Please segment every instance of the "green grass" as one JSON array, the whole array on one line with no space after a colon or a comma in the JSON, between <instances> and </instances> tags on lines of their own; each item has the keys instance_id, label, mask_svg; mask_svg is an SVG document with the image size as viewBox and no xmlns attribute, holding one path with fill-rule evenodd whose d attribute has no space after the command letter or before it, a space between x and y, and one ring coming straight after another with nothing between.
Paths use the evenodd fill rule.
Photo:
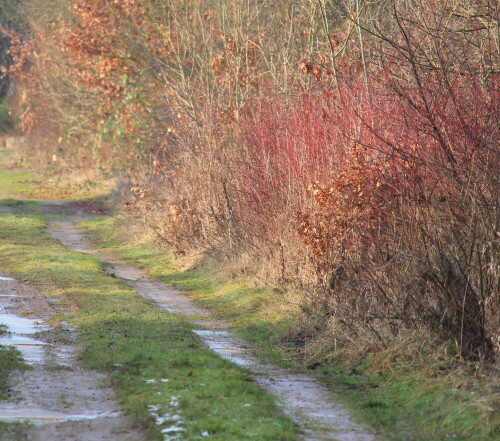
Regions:
<instances>
[{"instance_id":1,"label":"green grass","mask_svg":"<svg viewBox=\"0 0 500 441\"><path fill-rule=\"evenodd\" d=\"M38 185L33 181L38 177L35 175L27 171L19 170L10 170L0 169L0 199L25 199L31 195L36 189Z\"/></svg>"},{"instance_id":2,"label":"green grass","mask_svg":"<svg viewBox=\"0 0 500 441\"><path fill-rule=\"evenodd\" d=\"M488 379L476 379L477 373L473 368L467 374L467 365L455 371L449 367L457 361L450 359L437 360L429 359L426 369L415 368L405 362L393 363L390 370L377 372L371 359L367 358L359 365L340 365L332 361L319 366L312 372L332 388L351 409L356 417L384 434L382 439L393 439L427 441L463 440L492 441L499 438L499 414L495 410L495 393ZM295 309L291 307L282 308L281 294L265 288L251 286L239 277L232 277L211 262L202 259L188 265L181 264L170 254L149 244L131 243L116 219L104 218L83 223L103 249L123 258L129 263L147 269L154 278L190 291L189 295L199 303L212 309L216 316L230 322L243 337L257 345L260 356L273 362L301 369L301 363L293 346L287 344L289 334L297 317Z\"/></svg>"},{"instance_id":3,"label":"green grass","mask_svg":"<svg viewBox=\"0 0 500 441\"><path fill-rule=\"evenodd\" d=\"M47 165L43 167L33 168L31 161L27 160L21 153L14 150L0 149L0 199L27 200L54 200L79 201L92 201L94 205L103 207L108 204L109 195L113 190L116 182L112 179L96 181L95 177L91 178L81 171ZM20 161L24 166L19 166ZM14 164L18 168L12 168Z\"/></svg>"},{"instance_id":4,"label":"green grass","mask_svg":"<svg viewBox=\"0 0 500 441\"><path fill-rule=\"evenodd\" d=\"M9 110L6 102L4 98L0 98L0 133L3 133L8 131L12 129L14 125L14 121L13 117L9 114Z\"/></svg>"},{"instance_id":5,"label":"green grass","mask_svg":"<svg viewBox=\"0 0 500 441\"><path fill-rule=\"evenodd\" d=\"M101 206L105 204L106 196L102 193L106 189L110 189L112 185L108 182L102 186L94 185L86 181L78 184L64 184L58 179L43 175L46 171L39 174L28 168L11 170L12 169L1 168L2 158L0 155L0 200L8 199L15 203L15 201L32 199L39 200L51 200L55 199L62 200L80 201L91 200L97 205ZM4 158L3 162L7 162Z\"/></svg>"},{"instance_id":6,"label":"green grass","mask_svg":"<svg viewBox=\"0 0 500 441\"><path fill-rule=\"evenodd\" d=\"M107 276L100 263L91 256L69 250L44 234L45 220L37 213L26 213L25 204L18 204L19 209L13 214L0 214L0 266L16 279L28 280L47 296L60 298L72 312L67 316L56 317L78 327L79 342L85 349L80 358L84 366L109 374L117 391L120 403L136 423L150 431L152 439L161 440L160 427L155 424L148 411L147 405L158 405L163 413L180 412L185 429L184 440L205 439L200 435L206 431L217 441L251 440L288 441L297 440L296 429L279 411L273 398L251 382L248 372L220 358L204 347L191 332L192 326L181 317L161 311L127 286L124 281ZM173 396L179 403L178 409L172 409ZM6 366L9 370L16 366ZM145 380L157 380L150 383Z\"/></svg>"},{"instance_id":7,"label":"green grass","mask_svg":"<svg viewBox=\"0 0 500 441\"><path fill-rule=\"evenodd\" d=\"M7 392L11 373L17 370L21 370L27 368L23 362L19 351L13 348L0 345L0 400L7 399ZM4 196L14 194L18 191L22 192L25 187L21 182L29 177L29 174L18 173L10 171L4 173L0 168L0 199ZM20 206L23 204L13 200L9 199L0 201L0 208L3 206ZM6 328L0 323L0 336L7 332ZM0 130L1 132L2 107L0 103ZM7 425L0 423L0 435L3 427L6 430ZM0 150L0 156L8 156L4 150ZM0 228L0 237L4 234Z\"/></svg>"},{"instance_id":8,"label":"green grass","mask_svg":"<svg viewBox=\"0 0 500 441\"><path fill-rule=\"evenodd\" d=\"M7 397L8 384L11 373L16 370L22 370L26 368L26 365L23 363L20 352L15 349L5 346L0 345L0 400L5 400ZM5 332L3 330L0 335Z\"/></svg>"}]
</instances>

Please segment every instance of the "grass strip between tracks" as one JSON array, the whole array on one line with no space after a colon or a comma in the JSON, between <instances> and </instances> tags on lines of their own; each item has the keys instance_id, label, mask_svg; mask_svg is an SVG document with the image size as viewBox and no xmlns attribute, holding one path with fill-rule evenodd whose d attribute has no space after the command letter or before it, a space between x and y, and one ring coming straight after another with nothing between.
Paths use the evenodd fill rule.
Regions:
<instances>
[{"instance_id":1,"label":"grass strip between tracks","mask_svg":"<svg viewBox=\"0 0 500 441\"><path fill-rule=\"evenodd\" d=\"M46 225L42 215L37 214L36 204L10 200L9 205L14 214L0 213L0 267L14 278L29 283L49 297L60 299L68 313L54 317L54 325L59 320L76 326L80 344L84 347L80 360L85 367L108 373L117 391L120 403L136 424L149 430L155 440L163 439L160 430L174 424L185 429L182 437L187 440L206 439L207 435L219 441L250 440L289 441L297 439L296 430L291 422L280 414L273 398L251 382L247 372L218 357L201 344L191 331L192 327L181 317L159 310L126 285L124 281L109 276L94 257L69 250L45 234ZM156 423L147 406L157 406L159 414L180 415L160 425ZM0 369L9 369L8 358L2 357Z\"/></svg>"}]
</instances>

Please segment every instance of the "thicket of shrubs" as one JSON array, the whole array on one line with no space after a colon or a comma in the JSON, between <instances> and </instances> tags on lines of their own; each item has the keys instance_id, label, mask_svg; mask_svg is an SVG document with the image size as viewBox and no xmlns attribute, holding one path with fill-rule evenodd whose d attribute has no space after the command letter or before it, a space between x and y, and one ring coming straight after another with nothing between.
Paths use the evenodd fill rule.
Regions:
<instances>
[{"instance_id":1,"label":"thicket of shrubs","mask_svg":"<svg viewBox=\"0 0 500 441\"><path fill-rule=\"evenodd\" d=\"M31 137L31 148L41 161L59 161L120 175L132 183L132 197L124 208L136 214L165 242L181 253L203 250L220 259L241 259L265 282L302 292L304 313L316 317L313 334L322 334L322 345L336 347L361 341L367 351L392 344L391 340L411 330L424 329L454 344L450 351L470 359L492 358L498 349L499 285L499 144L500 54L498 4L489 0L376 0L280 0L276 1L210 0L28 0L22 10L27 24L22 41L10 33L15 64L7 70L18 79L17 102L24 132Z\"/></svg>"}]
</instances>

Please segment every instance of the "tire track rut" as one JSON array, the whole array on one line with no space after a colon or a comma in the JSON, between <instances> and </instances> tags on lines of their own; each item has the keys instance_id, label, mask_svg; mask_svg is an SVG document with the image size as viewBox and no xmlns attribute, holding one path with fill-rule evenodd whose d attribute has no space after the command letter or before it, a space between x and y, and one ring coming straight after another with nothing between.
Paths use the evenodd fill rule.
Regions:
<instances>
[{"instance_id":1,"label":"tire track rut","mask_svg":"<svg viewBox=\"0 0 500 441\"><path fill-rule=\"evenodd\" d=\"M76 218L63 222L53 222L48 231L51 236L57 239L64 245L76 251L93 254L96 258L105 263L108 273L123 279L142 296L154 302L165 311L186 316L198 329L194 331L205 345L222 357L250 371L254 381L270 393L277 397L284 413L292 420L297 423L303 432L305 441L376 441L375 436L367 431L365 427L353 421L347 409L335 400L333 394L313 377L305 374L298 374L288 369L260 362L251 354L252 348L229 329L229 324L214 319L209 310L199 307L182 291L150 279L144 271L125 264L111 255L95 251L85 237L85 231L76 227L76 222L82 218ZM81 212L73 214L81 216Z\"/></svg>"}]
</instances>

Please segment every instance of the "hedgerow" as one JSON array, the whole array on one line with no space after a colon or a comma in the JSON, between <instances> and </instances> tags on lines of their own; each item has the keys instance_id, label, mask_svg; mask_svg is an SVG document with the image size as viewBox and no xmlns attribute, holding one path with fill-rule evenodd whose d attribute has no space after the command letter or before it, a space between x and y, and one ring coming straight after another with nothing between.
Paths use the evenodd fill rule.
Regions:
<instances>
[{"instance_id":1,"label":"hedgerow","mask_svg":"<svg viewBox=\"0 0 500 441\"><path fill-rule=\"evenodd\" d=\"M179 0L170 2L150 0L51 0L28 0L25 15L30 25L22 39L12 36L11 55L16 62L9 70L18 80L17 101L23 129L40 159L115 174L126 178L131 190L124 208L155 232L158 238L181 253L201 250L219 258L245 261L265 283L300 292L305 315L319 317L312 334L336 335L335 344L325 336L322 343L337 348L357 340L364 351L382 349L403 333L420 328L452 343L455 356L476 360L493 358L498 348L499 250L498 171L499 69L498 12L491 1L421 0L365 2L360 0L288 0L264 2Z\"/></svg>"}]
</instances>

